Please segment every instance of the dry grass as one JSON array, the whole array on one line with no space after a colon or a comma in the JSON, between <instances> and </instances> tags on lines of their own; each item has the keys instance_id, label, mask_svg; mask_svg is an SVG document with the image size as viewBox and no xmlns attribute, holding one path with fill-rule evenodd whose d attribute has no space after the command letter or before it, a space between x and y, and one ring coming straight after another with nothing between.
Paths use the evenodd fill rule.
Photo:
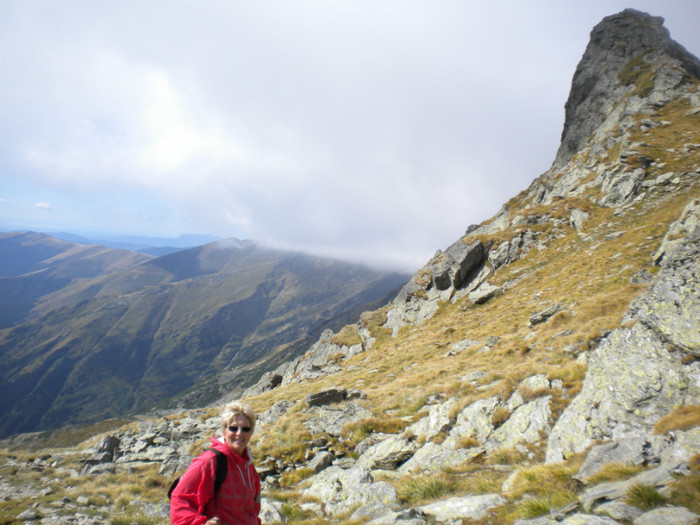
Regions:
<instances>
[{"instance_id":1,"label":"dry grass","mask_svg":"<svg viewBox=\"0 0 700 525\"><path fill-rule=\"evenodd\" d=\"M682 406L660 419L656 424L654 428L654 433L663 435L673 430L687 430L700 425L700 405L690 405L688 406Z\"/></svg>"},{"instance_id":2,"label":"dry grass","mask_svg":"<svg viewBox=\"0 0 700 525\"><path fill-rule=\"evenodd\" d=\"M586 479L587 483L591 484L595 484L612 481L616 481L628 479L633 476L645 470L644 467L636 465L630 465L622 463L608 463L603 466L600 471Z\"/></svg>"}]
</instances>

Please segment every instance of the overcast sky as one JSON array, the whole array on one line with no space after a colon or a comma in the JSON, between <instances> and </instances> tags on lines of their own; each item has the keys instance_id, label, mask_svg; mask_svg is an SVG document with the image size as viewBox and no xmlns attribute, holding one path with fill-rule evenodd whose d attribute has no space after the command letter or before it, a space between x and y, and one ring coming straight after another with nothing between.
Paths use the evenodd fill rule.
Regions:
<instances>
[{"instance_id":1,"label":"overcast sky","mask_svg":"<svg viewBox=\"0 0 700 525\"><path fill-rule=\"evenodd\" d=\"M104 0L64 1L0 0L0 230L24 229L162 236L196 233L255 240L275 246L414 271L461 236L468 226L488 219L505 203L551 166L558 146L571 79L595 23L629 6L663 17L672 37L696 55L700 55L700 3L696 0L637 1L591 0L506 1L428 0L256 0Z\"/></svg>"}]
</instances>

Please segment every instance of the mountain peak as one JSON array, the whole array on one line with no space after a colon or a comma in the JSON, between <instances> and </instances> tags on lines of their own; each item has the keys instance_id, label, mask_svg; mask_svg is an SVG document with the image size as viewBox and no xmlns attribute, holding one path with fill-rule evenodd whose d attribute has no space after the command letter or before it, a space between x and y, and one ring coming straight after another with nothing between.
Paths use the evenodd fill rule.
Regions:
<instances>
[{"instance_id":1,"label":"mountain peak","mask_svg":"<svg viewBox=\"0 0 700 525\"><path fill-rule=\"evenodd\" d=\"M669 31L663 26L664 18L628 8L617 14L606 17L592 29L589 43L574 73L571 91L565 107L565 121L560 147L554 163L554 167L562 167L583 147L589 137L625 97L637 96L642 102L651 107L658 106L677 96L675 89L682 85L684 75L700 78L700 61L682 46L671 39ZM635 112L643 112L643 108L637 106Z\"/></svg>"}]
</instances>

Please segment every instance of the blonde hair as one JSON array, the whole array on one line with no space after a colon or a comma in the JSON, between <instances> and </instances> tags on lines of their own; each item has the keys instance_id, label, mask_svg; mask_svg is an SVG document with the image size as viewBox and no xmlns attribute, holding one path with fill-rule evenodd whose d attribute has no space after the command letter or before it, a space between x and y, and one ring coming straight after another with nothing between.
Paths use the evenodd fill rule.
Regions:
<instances>
[{"instance_id":1,"label":"blonde hair","mask_svg":"<svg viewBox=\"0 0 700 525\"><path fill-rule=\"evenodd\" d=\"M225 435L226 428L230 425L234 418L238 415L244 416L249 420L251 428L251 434L255 431L256 415L252 408L246 404L239 401L235 401L224 406L221 413L221 424L222 434Z\"/></svg>"}]
</instances>

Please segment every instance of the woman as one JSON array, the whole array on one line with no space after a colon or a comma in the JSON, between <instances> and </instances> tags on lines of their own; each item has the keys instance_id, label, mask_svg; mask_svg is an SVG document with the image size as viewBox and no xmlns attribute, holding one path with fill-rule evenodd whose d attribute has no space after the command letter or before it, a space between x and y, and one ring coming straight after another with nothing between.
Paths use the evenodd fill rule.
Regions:
<instances>
[{"instance_id":1,"label":"woman","mask_svg":"<svg viewBox=\"0 0 700 525\"><path fill-rule=\"evenodd\" d=\"M212 444L211 448L222 452L227 462L226 477L218 491L214 491L217 466L217 454L212 450L206 451L193 461L172 492L170 512L172 525L260 525L259 513L260 509L260 480L252 461L251 453L248 444L254 431L256 418L255 414L251 408L239 402L235 402L225 406L221 415L222 423L222 437L211 439Z\"/></svg>"}]
</instances>

